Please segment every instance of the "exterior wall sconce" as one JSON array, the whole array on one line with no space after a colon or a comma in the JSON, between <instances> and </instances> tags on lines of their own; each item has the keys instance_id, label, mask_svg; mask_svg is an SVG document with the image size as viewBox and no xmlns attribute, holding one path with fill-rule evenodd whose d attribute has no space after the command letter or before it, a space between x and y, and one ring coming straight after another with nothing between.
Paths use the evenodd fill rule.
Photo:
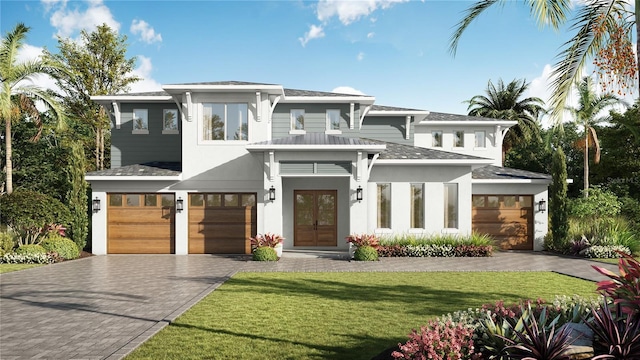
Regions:
<instances>
[{"instance_id":1,"label":"exterior wall sconce","mask_svg":"<svg viewBox=\"0 0 640 360\"><path fill-rule=\"evenodd\" d=\"M545 200L541 200L537 203L538 211L541 212L545 212L546 210L546 202Z\"/></svg>"},{"instance_id":2,"label":"exterior wall sconce","mask_svg":"<svg viewBox=\"0 0 640 360\"><path fill-rule=\"evenodd\" d=\"M100 206L101 201L97 196L96 198L92 200L92 209L94 213L95 213L99 212L101 207Z\"/></svg>"},{"instance_id":3,"label":"exterior wall sconce","mask_svg":"<svg viewBox=\"0 0 640 360\"><path fill-rule=\"evenodd\" d=\"M274 186L271 186L268 191L268 197L270 201L275 201L276 199L276 188L275 190Z\"/></svg>"},{"instance_id":4,"label":"exterior wall sconce","mask_svg":"<svg viewBox=\"0 0 640 360\"><path fill-rule=\"evenodd\" d=\"M361 201L363 200L363 190L361 186L358 186L357 190L356 188L356 200L360 202Z\"/></svg>"},{"instance_id":5,"label":"exterior wall sconce","mask_svg":"<svg viewBox=\"0 0 640 360\"><path fill-rule=\"evenodd\" d=\"M182 212L184 209L184 200L182 198L178 198L176 201L176 211L178 212Z\"/></svg>"}]
</instances>

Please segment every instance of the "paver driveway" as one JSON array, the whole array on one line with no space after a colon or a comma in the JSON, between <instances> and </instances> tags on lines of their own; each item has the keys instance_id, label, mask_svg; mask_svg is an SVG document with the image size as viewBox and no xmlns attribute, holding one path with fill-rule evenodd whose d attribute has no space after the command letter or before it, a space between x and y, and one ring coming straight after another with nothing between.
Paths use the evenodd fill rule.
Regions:
<instances>
[{"instance_id":1,"label":"paver driveway","mask_svg":"<svg viewBox=\"0 0 640 360\"><path fill-rule=\"evenodd\" d=\"M203 255L178 256L172 255L121 255L99 256L0 275L0 359L120 359L221 284L238 271L342 271L554 271L591 280L599 280L605 278L591 269L592 261L568 258L540 253L500 252L489 258L385 258L378 262L351 262L330 257L324 258L299 257L288 253L277 263L246 262L246 257L227 257ZM600 264L614 271L616 265Z\"/></svg>"}]
</instances>

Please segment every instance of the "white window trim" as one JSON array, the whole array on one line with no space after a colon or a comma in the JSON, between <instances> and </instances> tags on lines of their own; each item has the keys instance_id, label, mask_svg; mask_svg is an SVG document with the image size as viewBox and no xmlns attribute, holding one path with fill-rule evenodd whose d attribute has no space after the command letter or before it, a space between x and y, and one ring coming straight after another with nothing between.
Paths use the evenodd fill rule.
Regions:
<instances>
[{"instance_id":1,"label":"white window trim","mask_svg":"<svg viewBox=\"0 0 640 360\"><path fill-rule=\"evenodd\" d=\"M145 135L149 134L149 118L148 109L138 108L134 108L132 111L132 134L140 134ZM136 111L145 111L146 113L146 130L145 128L141 129L135 129L135 115Z\"/></svg>"},{"instance_id":2,"label":"white window trim","mask_svg":"<svg viewBox=\"0 0 640 360\"><path fill-rule=\"evenodd\" d=\"M176 109L163 109L163 114L162 123L163 127L162 134L179 134L179 120L180 116L178 110ZM176 123L177 129L166 129L164 128L165 122L164 124L165 115L168 111L174 111L176 114Z\"/></svg>"},{"instance_id":3,"label":"white window trim","mask_svg":"<svg viewBox=\"0 0 640 360\"><path fill-rule=\"evenodd\" d=\"M305 109L300 108L296 108L294 109L290 109L290 134L305 134L306 132L304 128L305 124L303 122L303 129L295 129L295 123L294 112L297 111L301 111L303 115L303 119L304 118L306 117L306 113Z\"/></svg>"},{"instance_id":4,"label":"white window trim","mask_svg":"<svg viewBox=\"0 0 640 360\"><path fill-rule=\"evenodd\" d=\"M205 101L200 103L198 108L201 114L198 117L198 144L218 144L222 143L235 144L245 144L250 141L251 131L250 127L251 121L251 111L248 103L240 101L237 102L233 101L225 101L221 102L211 101ZM247 140L230 140L226 139L227 131L227 104L243 104L247 106ZM205 104L220 104L224 105L225 110L224 129L224 134L225 138L220 140L204 139L204 110Z\"/></svg>"},{"instance_id":5,"label":"white window trim","mask_svg":"<svg viewBox=\"0 0 640 360\"><path fill-rule=\"evenodd\" d=\"M464 130L455 130L452 132L453 138L453 148L460 149L466 148L465 147L465 141L464 136L465 138L465 134ZM462 146L458 146L456 143L456 134L457 132L461 132L462 134L461 138L462 142Z\"/></svg>"},{"instance_id":6,"label":"white window trim","mask_svg":"<svg viewBox=\"0 0 640 360\"><path fill-rule=\"evenodd\" d=\"M441 130L433 130L431 133L431 147L434 148L443 148L443 131ZM440 135L440 145L436 146L435 144L435 140L434 133L439 133Z\"/></svg>"},{"instance_id":7,"label":"white window trim","mask_svg":"<svg viewBox=\"0 0 640 360\"><path fill-rule=\"evenodd\" d=\"M414 209L413 204L414 200L412 191L413 185L419 185L422 190L422 217L423 227L410 227L409 230L414 232L417 231L424 231L426 228L426 219L425 202L426 204L425 197L425 183L409 183L410 194L410 214L411 218L409 219L410 225L413 219L413 214L411 210Z\"/></svg>"},{"instance_id":8,"label":"white window trim","mask_svg":"<svg viewBox=\"0 0 640 360\"><path fill-rule=\"evenodd\" d=\"M338 113L338 117L339 121L338 125L340 125L340 110L338 109L326 109L325 114L326 120L325 129L325 134L342 134L342 133L341 129L332 129L329 114L330 111L334 111Z\"/></svg>"},{"instance_id":9,"label":"white window trim","mask_svg":"<svg viewBox=\"0 0 640 360\"><path fill-rule=\"evenodd\" d=\"M487 145L487 140L486 131L482 131L481 130L477 131L474 131L474 150L486 150L487 148L486 143ZM477 137L477 133L481 133L479 132L483 133L484 141L484 146L480 147L478 147L476 143Z\"/></svg>"}]
</instances>

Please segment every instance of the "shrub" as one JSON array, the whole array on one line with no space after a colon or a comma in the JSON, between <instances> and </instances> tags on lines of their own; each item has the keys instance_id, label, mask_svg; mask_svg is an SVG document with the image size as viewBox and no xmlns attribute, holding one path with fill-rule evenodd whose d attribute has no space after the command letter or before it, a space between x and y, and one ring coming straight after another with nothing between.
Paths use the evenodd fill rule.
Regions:
<instances>
[{"instance_id":1,"label":"shrub","mask_svg":"<svg viewBox=\"0 0 640 360\"><path fill-rule=\"evenodd\" d=\"M585 257L590 258L598 258L602 259L615 258L619 258L621 253L627 254L631 254L631 251L627 247L619 245L608 245L602 246L596 245L585 249L582 253Z\"/></svg>"},{"instance_id":2,"label":"shrub","mask_svg":"<svg viewBox=\"0 0 640 360\"><path fill-rule=\"evenodd\" d=\"M429 245L407 245L406 247L410 257L453 257L455 253L453 246L449 245L427 244Z\"/></svg>"},{"instance_id":3,"label":"shrub","mask_svg":"<svg viewBox=\"0 0 640 360\"><path fill-rule=\"evenodd\" d=\"M30 244L26 244L28 245L23 245L17 248L15 252L18 254L46 254L47 250L41 246L40 245Z\"/></svg>"},{"instance_id":4,"label":"shrub","mask_svg":"<svg viewBox=\"0 0 640 360\"><path fill-rule=\"evenodd\" d=\"M18 235L19 245L36 244L40 241L40 237L43 233L45 228L50 224L68 224L70 217L70 213L67 207L58 200L50 196L33 191L27 190L18 190L10 194L3 195L0 199L0 213L2 213L2 221Z\"/></svg>"},{"instance_id":5,"label":"shrub","mask_svg":"<svg viewBox=\"0 0 640 360\"><path fill-rule=\"evenodd\" d=\"M454 256L459 257L485 257L492 256L493 250L493 246L489 245L459 245L454 248Z\"/></svg>"},{"instance_id":6,"label":"shrub","mask_svg":"<svg viewBox=\"0 0 640 360\"><path fill-rule=\"evenodd\" d=\"M376 249L374 247L370 246L362 246L357 248L354 254L354 259L357 261L377 261L378 259L378 253Z\"/></svg>"},{"instance_id":7,"label":"shrub","mask_svg":"<svg viewBox=\"0 0 640 360\"><path fill-rule=\"evenodd\" d=\"M622 304L623 308L629 313L634 312L640 314L640 262L631 256L624 254L620 254L621 257L618 262L619 275L601 267L597 266L592 266L595 270L611 279L612 280L604 280L597 283L597 291L613 299L614 303L618 304Z\"/></svg>"},{"instance_id":8,"label":"shrub","mask_svg":"<svg viewBox=\"0 0 640 360\"><path fill-rule=\"evenodd\" d=\"M69 239L56 234L52 234L54 235L49 235L46 239L41 242L40 245L49 252L56 252L62 259L68 260L77 259L80 255L80 251L76 243Z\"/></svg>"},{"instance_id":9,"label":"shrub","mask_svg":"<svg viewBox=\"0 0 640 360\"><path fill-rule=\"evenodd\" d=\"M277 261L278 259L276 251L272 247L262 246L264 247L259 247L254 250L253 253L253 260L256 261Z\"/></svg>"},{"instance_id":10,"label":"shrub","mask_svg":"<svg viewBox=\"0 0 640 360\"><path fill-rule=\"evenodd\" d=\"M6 253L12 252L16 244L15 237L11 234L7 232L0 232L0 256L4 255Z\"/></svg>"},{"instance_id":11,"label":"shrub","mask_svg":"<svg viewBox=\"0 0 640 360\"><path fill-rule=\"evenodd\" d=\"M554 323L557 322L557 317L550 325L548 330L545 326L546 314L544 309L539 321L534 315L517 324L522 324L523 330L512 328L516 338L515 340L504 338L505 342L510 344L504 348L510 359L534 359L557 360L568 360L571 358L566 354L571 344L570 333L567 327L556 331Z\"/></svg>"},{"instance_id":12,"label":"shrub","mask_svg":"<svg viewBox=\"0 0 640 360\"><path fill-rule=\"evenodd\" d=\"M373 234L352 234L347 237L346 240L348 243L352 244L358 248L366 246L376 248L379 246L379 240L377 236Z\"/></svg>"},{"instance_id":13,"label":"shrub","mask_svg":"<svg viewBox=\"0 0 640 360\"><path fill-rule=\"evenodd\" d=\"M570 208L572 216L585 220L590 219L593 221L608 221L606 220L618 216L621 210L621 204L616 195L610 191L601 189L602 188L596 186L589 189L589 197L581 197L572 201Z\"/></svg>"},{"instance_id":14,"label":"shrub","mask_svg":"<svg viewBox=\"0 0 640 360\"><path fill-rule=\"evenodd\" d=\"M47 264L56 262L58 260L55 253L34 253L28 254L8 253L0 257L0 263L13 264Z\"/></svg>"},{"instance_id":15,"label":"shrub","mask_svg":"<svg viewBox=\"0 0 640 360\"><path fill-rule=\"evenodd\" d=\"M473 330L460 324L454 325L449 321L443 325L435 321L430 321L428 326L421 327L420 332L413 330L409 336L409 340L404 344L399 344L400 351L393 352L392 356L396 359L456 359L471 358L475 355L480 355L475 352L473 337Z\"/></svg>"}]
</instances>

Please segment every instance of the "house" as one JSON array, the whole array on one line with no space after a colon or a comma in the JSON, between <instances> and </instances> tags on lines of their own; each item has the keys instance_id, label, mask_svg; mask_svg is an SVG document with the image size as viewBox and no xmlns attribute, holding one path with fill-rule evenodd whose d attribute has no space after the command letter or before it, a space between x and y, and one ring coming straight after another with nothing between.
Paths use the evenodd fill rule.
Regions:
<instances>
[{"instance_id":1,"label":"house","mask_svg":"<svg viewBox=\"0 0 640 360\"><path fill-rule=\"evenodd\" d=\"M288 89L280 85L230 81L165 85L160 92L97 96L91 97L111 113L111 168L86 174L92 188L92 250L94 254L131 253L250 253L248 237L267 231L285 236L284 249L348 249L344 237L354 233L468 234L475 230L493 235L503 248L541 250L548 223L545 207L550 176L502 167L502 137L516 122L378 105L372 96Z\"/></svg>"}]
</instances>

